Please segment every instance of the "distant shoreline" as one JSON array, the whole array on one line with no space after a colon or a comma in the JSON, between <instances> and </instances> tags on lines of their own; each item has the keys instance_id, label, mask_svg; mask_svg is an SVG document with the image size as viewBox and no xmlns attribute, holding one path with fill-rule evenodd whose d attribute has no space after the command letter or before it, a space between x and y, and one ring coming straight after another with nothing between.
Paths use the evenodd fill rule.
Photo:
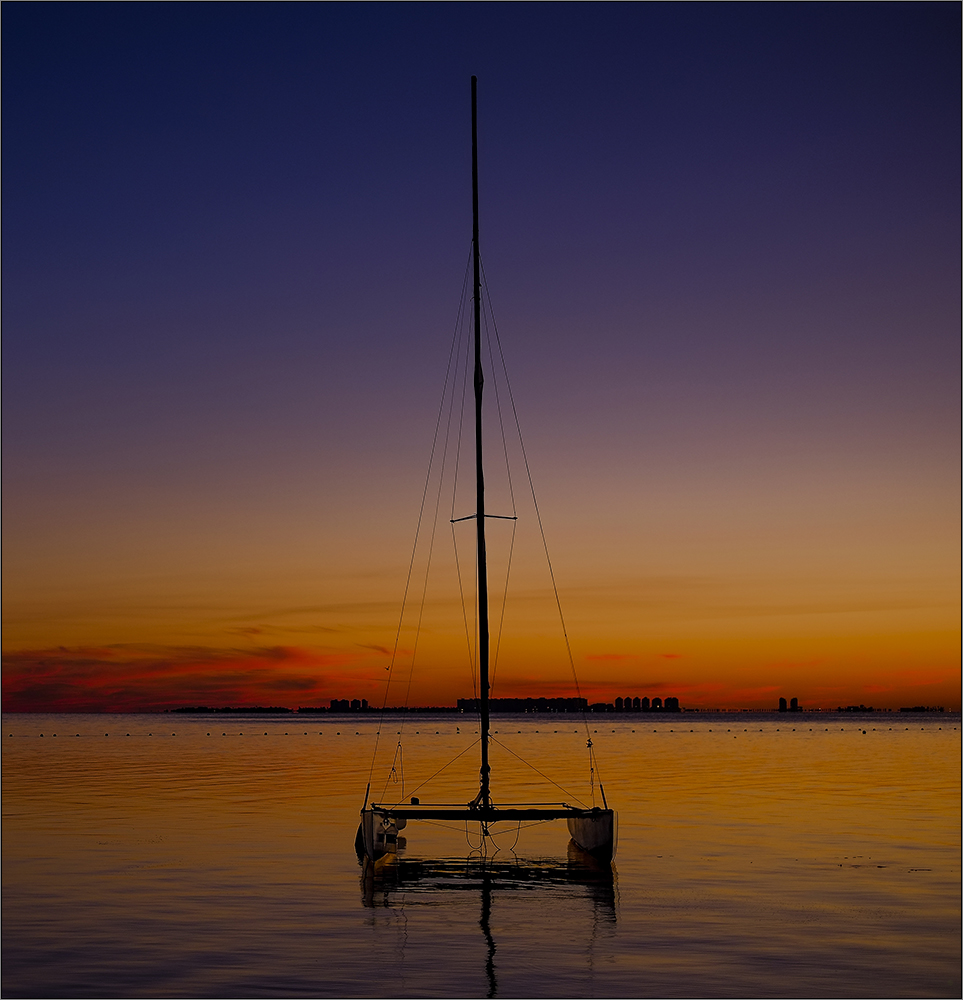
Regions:
<instances>
[{"instance_id":1,"label":"distant shoreline","mask_svg":"<svg viewBox=\"0 0 963 1000\"><path fill-rule=\"evenodd\" d=\"M346 711L314 708L291 709L280 707L180 707L172 709L144 710L65 710L61 709L3 710L3 715L165 715L222 715L290 717L327 716L334 718L373 718L383 715L444 715L459 718L472 718L477 715L447 705L409 708L393 707L382 709L372 708ZM595 717L603 716L614 721L627 721L641 718L669 718L683 714L704 716L719 715L766 715L794 717L802 715L842 716L863 715L885 715L897 717L911 715L960 715L962 710L942 707L915 706L894 709L872 708L799 709L795 712L784 712L769 708L681 708L677 711L651 710L647 712L586 711L584 715ZM580 712L500 711L491 714L498 717L535 718L582 717Z\"/></svg>"}]
</instances>

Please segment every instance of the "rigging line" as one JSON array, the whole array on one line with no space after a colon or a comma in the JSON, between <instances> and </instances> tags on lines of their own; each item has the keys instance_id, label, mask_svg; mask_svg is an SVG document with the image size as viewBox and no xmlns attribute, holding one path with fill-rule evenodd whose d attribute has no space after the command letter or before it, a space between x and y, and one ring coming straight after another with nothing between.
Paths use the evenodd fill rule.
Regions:
<instances>
[{"instance_id":1,"label":"rigging line","mask_svg":"<svg viewBox=\"0 0 963 1000\"><path fill-rule=\"evenodd\" d=\"M494 318L486 282L485 290L486 294L482 299L482 318L484 326L496 403L496 409L502 444L512 511L512 516L515 520L511 537L498 628L496 637L490 684L490 696L493 689L504 624L513 551L516 536L517 520L517 509L507 443L507 439L500 399L499 386L500 379L496 378L497 369L492 348L492 338L488 331L489 316L494 329Z\"/></svg>"},{"instance_id":2,"label":"rigging line","mask_svg":"<svg viewBox=\"0 0 963 1000\"><path fill-rule=\"evenodd\" d=\"M463 311L460 321L462 324L461 335L464 336L466 323L468 330L464 340L465 366L461 380L462 394L459 421L455 468L453 477L452 490L451 520L455 521L455 505L457 497L457 486L460 468L460 458L464 436L464 429L467 393L469 378L468 373L471 365L472 355L471 321ZM453 385L453 394L455 389Z\"/></svg>"},{"instance_id":3,"label":"rigging line","mask_svg":"<svg viewBox=\"0 0 963 1000\"><path fill-rule=\"evenodd\" d=\"M466 293L472 256L470 250L466 265L461 294L455 322L443 386L443 390L434 431L426 476L403 595L397 630L387 673L386 683L369 773L369 785L374 770L384 719L400 638L421 528L441 422L458 337L458 332L465 309Z\"/></svg>"},{"instance_id":4,"label":"rigging line","mask_svg":"<svg viewBox=\"0 0 963 1000\"><path fill-rule=\"evenodd\" d=\"M584 806L585 805L578 795L563 787L535 766L512 750L505 744L500 741L496 740L492 737L492 742L497 744L533 770L569 797L580 803Z\"/></svg>"},{"instance_id":5,"label":"rigging line","mask_svg":"<svg viewBox=\"0 0 963 1000\"><path fill-rule=\"evenodd\" d=\"M482 313L483 324L486 332L486 341L488 349L498 419L502 443L513 516L517 514L515 498L505 430L498 386L499 380L495 377L496 371L495 361L491 343L492 339L487 333L489 315L494 328L494 318L489 294L486 282L485 290L486 294L482 300L483 306L487 306Z\"/></svg>"},{"instance_id":6,"label":"rigging line","mask_svg":"<svg viewBox=\"0 0 963 1000\"><path fill-rule=\"evenodd\" d=\"M470 628L468 622L463 582L460 566L456 533L453 523L451 529L456 572L458 582L460 602L463 615L467 650L472 686L473 697L478 698L478 688L476 676L475 661L472 646Z\"/></svg>"},{"instance_id":7,"label":"rigging line","mask_svg":"<svg viewBox=\"0 0 963 1000\"><path fill-rule=\"evenodd\" d=\"M552 563L529 464L507 368L494 314L491 304L487 281L482 263L482 273L491 312L493 330L501 361L520 445L537 520L551 580L557 608L559 615L566 650L578 697L581 701L581 691L558 591L557 584ZM585 712L581 710L582 721L588 737L589 728Z\"/></svg>"},{"instance_id":8,"label":"rigging line","mask_svg":"<svg viewBox=\"0 0 963 1000\"><path fill-rule=\"evenodd\" d=\"M421 789L466 753L480 743L480 739L474 741L448 762L410 791L410 795L414 795ZM395 806L401 803L394 803Z\"/></svg>"},{"instance_id":9,"label":"rigging line","mask_svg":"<svg viewBox=\"0 0 963 1000\"><path fill-rule=\"evenodd\" d=\"M444 485L444 475L451 438L451 421L453 409L453 404L449 409L449 413L443 450L434 510L429 539L423 586L418 618L413 645L411 662L405 696L405 708L408 706L423 618L424 614L430 570L439 518L439 512ZM402 731L404 728L404 720L402 720Z\"/></svg>"},{"instance_id":10,"label":"rigging line","mask_svg":"<svg viewBox=\"0 0 963 1000\"><path fill-rule=\"evenodd\" d=\"M401 740L399 739L395 752L391 767L388 772L381 795L382 800L385 797L389 784L398 782L398 773L396 769L396 764L400 767L400 774L402 798L404 800L404 778L402 748ZM392 783L392 775L396 776Z\"/></svg>"},{"instance_id":11,"label":"rigging line","mask_svg":"<svg viewBox=\"0 0 963 1000\"><path fill-rule=\"evenodd\" d=\"M501 610L491 673L490 690L494 689L495 676L497 669L501 639L502 639L510 574L517 527L517 519L513 523L508 556Z\"/></svg>"},{"instance_id":12,"label":"rigging line","mask_svg":"<svg viewBox=\"0 0 963 1000\"><path fill-rule=\"evenodd\" d=\"M476 661L472 646L471 636L467 614L463 581L461 571L454 517L458 476L462 444L469 363L471 356L471 340L469 336L466 340L465 370L462 380L462 397L452 490L451 523L452 539L461 606L464 623L473 697L478 698L478 687L476 673Z\"/></svg>"}]
</instances>

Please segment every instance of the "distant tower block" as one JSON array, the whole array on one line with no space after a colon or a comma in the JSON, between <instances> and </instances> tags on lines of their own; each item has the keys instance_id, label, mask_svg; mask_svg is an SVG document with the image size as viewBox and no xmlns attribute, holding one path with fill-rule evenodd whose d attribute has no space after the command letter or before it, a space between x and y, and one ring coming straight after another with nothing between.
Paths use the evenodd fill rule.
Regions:
<instances>
[{"instance_id":1,"label":"distant tower block","mask_svg":"<svg viewBox=\"0 0 963 1000\"><path fill-rule=\"evenodd\" d=\"M648 697L642 697L640 703L640 711L650 711L650 701Z\"/></svg>"},{"instance_id":2,"label":"distant tower block","mask_svg":"<svg viewBox=\"0 0 963 1000\"><path fill-rule=\"evenodd\" d=\"M794 712L800 711L797 698L793 697L790 701L789 711Z\"/></svg>"},{"instance_id":3,"label":"distant tower block","mask_svg":"<svg viewBox=\"0 0 963 1000\"><path fill-rule=\"evenodd\" d=\"M633 700L632 705L634 711L641 711L641 706L640 699L637 695Z\"/></svg>"},{"instance_id":4,"label":"distant tower block","mask_svg":"<svg viewBox=\"0 0 963 1000\"><path fill-rule=\"evenodd\" d=\"M623 711L623 700L621 697L617 697L615 701L615 711L619 712Z\"/></svg>"},{"instance_id":5,"label":"distant tower block","mask_svg":"<svg viewBox=\"0 0 963 1000\"><path fill-rule=\"evenodd\" d=\"M783 697L779 697L779 703L778 712L787 712L787 700Z\"/></svg>"},{"instance_id":6,"label":"distant tower block","mask_svg":"<svg viewBox=\"0 0 963 1000\"><path fill-rule=\"evenodd\" d=\"M662 705L662 699L659 697L654 697L651 704L652 710L661 710L663 706Z\"/></svg>"}]
</instances>

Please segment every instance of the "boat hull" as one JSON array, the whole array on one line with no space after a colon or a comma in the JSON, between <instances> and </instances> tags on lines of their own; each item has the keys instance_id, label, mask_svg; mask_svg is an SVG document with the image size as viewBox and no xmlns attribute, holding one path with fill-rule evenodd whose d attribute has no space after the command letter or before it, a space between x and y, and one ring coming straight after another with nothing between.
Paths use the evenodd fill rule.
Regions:
<instances>
[{"instance_id":1,"label":"boat hull","mask_svg":"<svg viewBox=\"0 0 963 1000\"><path fill-rule=\"evenodd\" d=\"M602 861L610 861L614 859L617 845L617 817L615 811L610 809L597 809L567 818L568 829L572 838L581 849Z\"/></svg>"},{"instance_id":2,"label":"boat hull","mask_svg":"<svg viewBox=\"0 0 963 1000\"><path fill-rule=\"evenodd\" d=\"M524 822L566 819L570 836L579 848L602 862L609 862L615 857L617 826L615 810L598 808L584 809L563 804L551 805L524 805L491 807L443 805L431 806L398 804L391 806L372 805L363 810L356 840L357 853L375 863L398 852L400 831L405 828L408 821L418 819L455 822L476 822L486 827L499 822Z\"/></svg>"},{"instance_id":3,"label":"boat hull","mask_svg":"<svg viewBox=\"0 0 963 1000\"><path fill-rule=\"evenodd\" d=\"M359 857L363 855L375 863L390 854L396 854L398 849L399 831L405 827L407 820L373 809L364 809L362 813L355 845Z\"/></svg>"}]
</instances>

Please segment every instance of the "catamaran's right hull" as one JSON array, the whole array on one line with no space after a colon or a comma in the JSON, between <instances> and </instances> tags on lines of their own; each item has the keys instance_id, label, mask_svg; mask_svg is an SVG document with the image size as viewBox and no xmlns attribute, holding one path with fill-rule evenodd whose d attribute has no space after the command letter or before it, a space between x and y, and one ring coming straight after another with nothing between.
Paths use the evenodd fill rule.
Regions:
<instances>
[{"instance_id":1,"label":"catamaran's right hull","mask_svg":"<svg viewBox=\"0 0 963 1000\"><path fill-rule=\"evenodd\" d=\"M585 851L602 861L611 861L615 857L617 842L617 815L613 809L599 809L582 815L567 817L568 831L577 845Z\"/></svg>"}]
</instances>

